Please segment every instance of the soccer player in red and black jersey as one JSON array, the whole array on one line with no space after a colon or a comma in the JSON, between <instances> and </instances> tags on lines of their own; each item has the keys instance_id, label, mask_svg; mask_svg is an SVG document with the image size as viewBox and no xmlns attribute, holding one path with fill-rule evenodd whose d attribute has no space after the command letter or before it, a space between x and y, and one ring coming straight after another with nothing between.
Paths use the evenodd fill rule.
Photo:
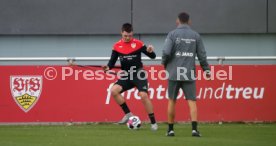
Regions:
<instances>
[{"instance_id":1,"label":"soccer player in red and black jersey","mask_svg":"<svg viewBox=\"0 0 276 146\"><path fill-rule=\"evenodd\" d=\"M143 65L141 59L141 54L143 53L152 59L156 58L156 55L153 50L154 50L152 45L147 46L141 41L133 38L133 29L132 24L126 23L122 25L121 34L123 38L114 44L111 57L108 63L108 65L103 67L104 71L107 71L113 68L119 56L119 58L121 65L121 69L128 73L126 76L122 77L115 83L111 89L111 93L115 100L118 105L120 105L125 114L121 121L117 122L120 124L123 124L127 122L128 118L133 115L127 105L124 99L121 94L123 92L135 87L139 90L139 95L148 115L151 122L151 129L155 131L159 128L156 122L151 101L148 97L148 82L145 76L145 72L140 72L138 76L138 72L143 70Z\"/></svg>"}]
</instances>

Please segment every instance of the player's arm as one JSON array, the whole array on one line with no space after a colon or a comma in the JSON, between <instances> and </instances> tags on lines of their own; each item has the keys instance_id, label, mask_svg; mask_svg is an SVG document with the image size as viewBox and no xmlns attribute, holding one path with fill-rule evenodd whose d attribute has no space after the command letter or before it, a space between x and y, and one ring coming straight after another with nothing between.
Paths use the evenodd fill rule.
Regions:
<instances>
[{"instance_id":1,"label":"player's arm","mask_svg":"<svg viewBox=\"0 0 276 146\"><path fill-rule=\"evenodd\" d=\"M162 60L161 65L162 63L165 67L165 69L169 60L170 60L171 54L172 49L174 44L171 33L170 32L167 36L167 38L166 38L162 52Z\"/></svg>"},{"instance_id":2,"label":"player's arm","mask_svg":"<svg viewBox=\"0 0 276 146\"><path fill-rule=\"evenodd\" d=\"M145 44L142 49L142 51L144 54L152 59L155 59L156 57L156 55L154 51L154 47L151 45L148 46L148 48Z\"/></svg>"},{"instance_id":3,"label":"player's arm","mask_svg":"<svg viewBox=\"0 0 276 146\"><path fill-rule=\"evenodd\" d=\"M103 70L106 71L107 71L113 68L114 67L116 62L118 58L118 52L117 52L114 50L112 50L112 53L109 61L107 65L105 66L103 66Z\"/></svg>"},{"instance_id":4,"label":"player's arm","mask_svg":"<svg viewBox=\"0 0 276 146\"><path fill-rule=\"evenodd\" d=\"M207 57L204 45L203 44L202 40L199 34L196 41L196 53L200 64L203 70L207 73L207 75L208 79L211 75L210 73L210 69L207 59Z\"/></svg>"}]
</instances>

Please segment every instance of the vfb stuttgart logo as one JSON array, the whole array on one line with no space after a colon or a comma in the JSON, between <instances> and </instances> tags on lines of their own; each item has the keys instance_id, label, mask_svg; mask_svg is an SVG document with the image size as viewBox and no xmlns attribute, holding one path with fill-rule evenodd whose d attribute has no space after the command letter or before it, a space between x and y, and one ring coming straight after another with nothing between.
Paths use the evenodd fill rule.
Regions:
<instances>
[{"instance_id":1,"label":"vfb stuttgart logo","mask_svg":"<svg viewBox=\"0 0 276 146\"><path fill-rule=\"evenodd\" d=\"M40 96L42 89L42 76L38 76L34 75L35 76L10 76L10 87L12 95L14 100L21 109L25 112L27 112L33 108L33 107L37 102Z\"/></svg>"}]
</instances>

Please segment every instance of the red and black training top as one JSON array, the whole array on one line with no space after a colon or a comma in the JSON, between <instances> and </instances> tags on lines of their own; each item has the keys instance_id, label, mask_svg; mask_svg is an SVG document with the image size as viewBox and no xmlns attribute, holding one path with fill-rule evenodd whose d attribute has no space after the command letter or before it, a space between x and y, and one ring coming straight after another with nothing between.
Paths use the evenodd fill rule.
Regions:
<instances>
[{"instance_id":1,"label":"red and black training top","mask_svg":"<svg viewBox=\"0 0 276 146\"><path fill-rule=\"evenodd\" d=\"M121 69L127 71L133 66L135 66L134 70L137 70L143 67L143 65L141 59L141 53L143 53L152 59L154 59L156 56L157 55L153 52L150 53L146 51L147 48L142 41L135 39L133 39L129 42L124 42L123 40L119 40L118 42L114 44L111 57L108 63L108 67L111 69L113 68L118 58L119 57L121 65Z\"/></svg>"}]
</instances>

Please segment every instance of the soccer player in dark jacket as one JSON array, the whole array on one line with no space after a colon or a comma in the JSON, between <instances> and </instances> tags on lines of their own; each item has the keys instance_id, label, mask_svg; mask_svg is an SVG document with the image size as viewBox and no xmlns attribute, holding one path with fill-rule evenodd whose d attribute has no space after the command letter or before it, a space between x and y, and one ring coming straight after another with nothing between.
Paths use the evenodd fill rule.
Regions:
<instances>
[{"instance_id":1,"label":"soccer player in dark jacket","mask_svg":"<svg viewBox=\"0 0 276 146\"><path fill-rule=\"evenodd\" d=\"M156 58L156 55L153 50L154 50L152 45L147 46L141 41L137 39L133 38L133 29L132 24L126 23L122 25L121 34L123 38L114 44L111 57L107 65L103 67L104 71L107 71L113 68L118 58L119 58L121 65L121 69L127 72L127 75L122 77L115 83L111 89L111 93L115 100L117 104L121 107L124 112L125 116L117 123L122 124L126 123L129 118L133 115L127 105L127 104L121 94L123 92L135 87L139 90L139 95L148 115L151 122L151 128L154 132L159 128L156 122L151 101L148 96L148 82L146 78L145 72L138 73L139 71L143 71L143 64L141 60L141 54L143 53L152 59Z\"/></svg>"},{"instance_id":2,"label":"soccer player in dark jacket","mask_svg":"<svg viewBox=\"0 0 276 146\"><path fill-rule=\"evenodd\" d=\"M175 107L177 100L177 96L181 87L184 93L190 109L190 114L192 122L192 136L200 137L201 135L197 128L197 115L196 92L196 80L192 78L195 77L195 68L196 70L195 61L195 57L197 56L199 60L200 64L202 68L206 73L207 78L209 81L210 73L210 68L208 63L207 58L206 52L201 38L199 34L190 28L190 23L189 14L183 12L178 15L177 22L178 27L172 31L168 34L164 45L162 59L162 63L169 74L168 83L168 93L169 97L168 104L168 129L167 136L174 136L174 128L175 112ZM185 76L181 76L178 72L180 68L186 70Z\"/></svg>"}]
</instances>

